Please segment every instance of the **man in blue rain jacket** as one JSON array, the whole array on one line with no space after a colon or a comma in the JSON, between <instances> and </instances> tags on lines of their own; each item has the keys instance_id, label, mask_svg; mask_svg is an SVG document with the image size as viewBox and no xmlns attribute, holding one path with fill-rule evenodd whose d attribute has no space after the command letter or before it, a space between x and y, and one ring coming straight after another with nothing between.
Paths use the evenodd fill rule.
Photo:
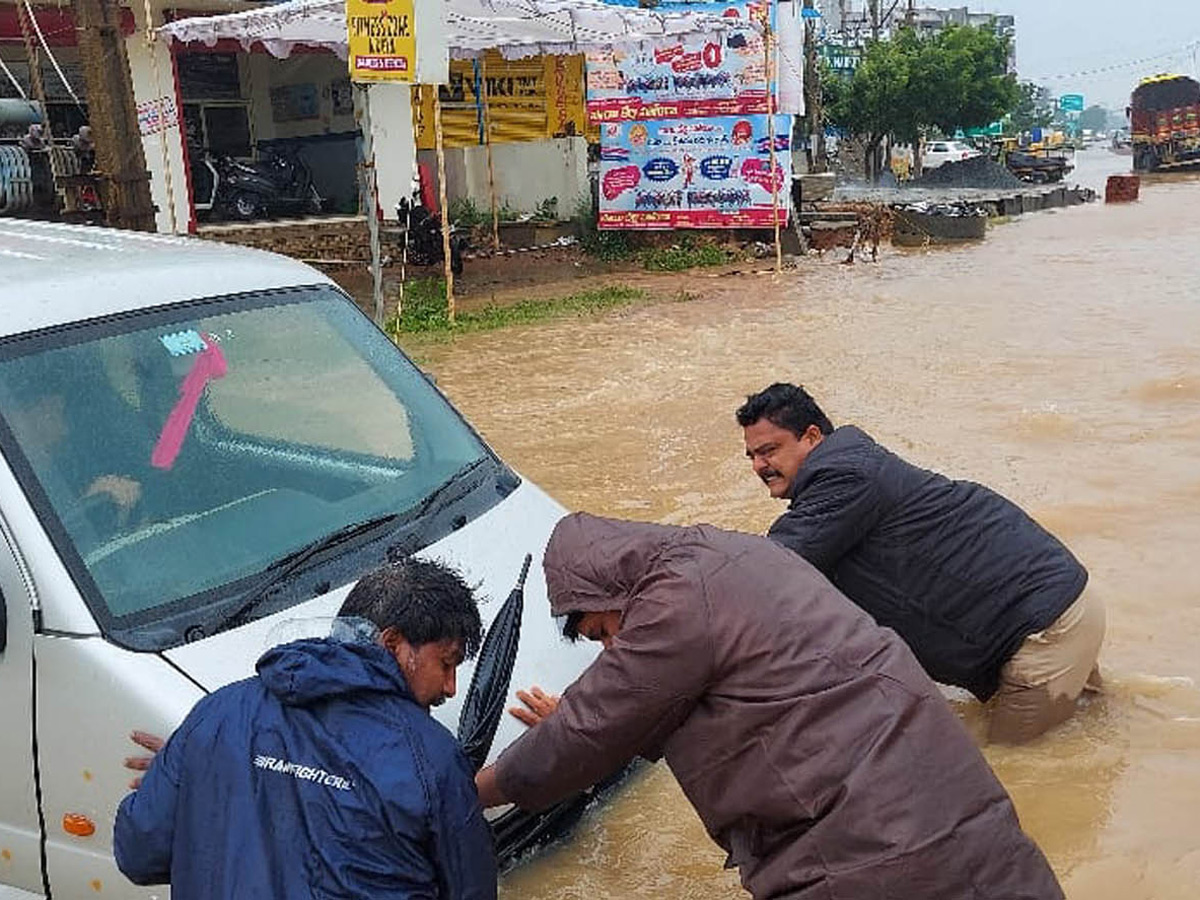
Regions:
<instances>
[{"instance_id":1,"label":"man in blue rain jacket","mask_svg":"<svg viewBox=\"0 0 1200 900\"><path fill-rule=\"evenodd\" d=\"M424 900L492 900L496 895L496 865L490 831L482 815L470 766L451 733L431 717L428 709L455 694L455 668L480 648L481 622L472 591L456 573L435 563L407 559L364 577L347 598L330 639L304 640L274 648L258 660L257 676L225 687L199 702L154 760L139 789L123 799L114 827L114 850L119 869L137 885L170 883L173 900L269 898L420 898Z\"/></svg>"}]
</instances>

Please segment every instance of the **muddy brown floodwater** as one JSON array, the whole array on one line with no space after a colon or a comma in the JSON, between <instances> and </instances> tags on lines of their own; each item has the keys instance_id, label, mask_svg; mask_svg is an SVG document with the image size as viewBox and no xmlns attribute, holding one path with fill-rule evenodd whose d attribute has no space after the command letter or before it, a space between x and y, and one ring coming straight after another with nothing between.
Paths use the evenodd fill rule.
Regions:
<instances>
[{"instance_id":1,"label":"muddy brown floodwater","mask_svg":"<svg viewBox=\"0 0 1200 900\"><path fill-rule=\"evenodd\" d=\"M914 462L991 485L1021 504L1077 551L1109 605L1109 631L1102 659L1109 691L1074 720L1030 747L984 751L1015 800L1024 825L1046 852L1072 900L1193 900L1200 895L1200 258L1200 176L1175 176L1144 183L1141 203L1123 207L1091 206L1029 216L991 231L986 243L969 249L889 253L879 265L811 263L783 276L687 277L686 287L701 299L459 339L424 352L441 385L506 459L572 509L668 523L704 522L761 533L780 510L749 471L732 413L743 397L774 380L800 380L814 392L836 423L855 422ZM569 844L509 874L501 887L505 898L745 897L665 768L657 765L584 823ZM1103 151L1080 155L1081 179L1096 182L1128 162ZM959 706L968 728L980 725L971 703Z\"/></svg>"}]
</instances>

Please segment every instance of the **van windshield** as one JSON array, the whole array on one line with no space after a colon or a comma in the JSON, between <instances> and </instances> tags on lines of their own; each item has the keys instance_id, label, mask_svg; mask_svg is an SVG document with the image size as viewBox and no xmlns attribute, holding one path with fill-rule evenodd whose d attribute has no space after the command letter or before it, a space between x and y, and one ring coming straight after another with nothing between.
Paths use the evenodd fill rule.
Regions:
<instances>
[{"instance_id":1,"label":"van windshield","mask_svg":"<svg viewBox=\"0 0 1200 900\"><path fill-rule=\"evenodd\" d=\"M0 342L0 444L102 628L128 646L162 648L180 642L197 621L220 622L225 611L246 606L246 589L269 584L279 594L273 570L307 569L370 544L403 539L405 553L425 546L499 500L505 470L423 375L341 293L326 285L190 303ZM347 583L387 556L383 546L359 565L326 574L335 584ZM447 492L470 471L469 486ZM356 539L327 541L343 531ZM291 603L314 596L310 586ZM289 602L285 590L273 605Z\"/></svg>"}]
</instances>

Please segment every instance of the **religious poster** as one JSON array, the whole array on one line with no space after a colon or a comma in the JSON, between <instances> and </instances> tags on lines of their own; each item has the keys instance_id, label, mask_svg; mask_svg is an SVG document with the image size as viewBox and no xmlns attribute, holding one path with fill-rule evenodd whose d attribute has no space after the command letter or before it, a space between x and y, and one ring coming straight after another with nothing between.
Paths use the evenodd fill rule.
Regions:
<instances>
[{"instance_id":1,"label":"religious poster","mask_svg":"<svg viewBox=\"0 0 1200 900\"><path fill-rule=\"evenodd\" d=\"M683 39L673 38L633 47L611 48L587 54L588 117L597 124L633 120L765 114L769 111L768 67L761 24L765 16L773 14L773 4L740 1L687 4L687 8L740 21L748 27ZM671 3L655 7L661 11L674 10Z\"/></svg>"},{"instance_id":2,"label":"religious poster","mask_svg":"<svg viewBox=\"0 0 1200 900\"><path fill-rule=\"evenodd\" d=\"M610 123L601 126L600 227L606 229L739 228L773 228L778 203L778 222L786 225L790 193L790 156L791 116L775 116L775 164L772 168L771 137L767 115Z\"/></svg>"},{"instance_id":3,"label":"religious poster","mask_svg":"<svg viewBox=\"0 0 1200 900\"><path fill-rule=\"evenodd\" d=\"M351 81L359 82L394 82L413 83L417 80L416 37L414 0L346 0L346 9L349 47L348 56Z\"/></svg>"},{"instance_id":4,"label":"religious poster","mask_svg":"<svg viewBox=\"0 0 1200 900\"><path fill-rule=\"evenodd\" d=\"M278 85L270 88L270 99L273 121L278 123L301 120L316 119L320 117L320 107L319 96L316 83L310 83Z\"/></svg>"}]
</instances>

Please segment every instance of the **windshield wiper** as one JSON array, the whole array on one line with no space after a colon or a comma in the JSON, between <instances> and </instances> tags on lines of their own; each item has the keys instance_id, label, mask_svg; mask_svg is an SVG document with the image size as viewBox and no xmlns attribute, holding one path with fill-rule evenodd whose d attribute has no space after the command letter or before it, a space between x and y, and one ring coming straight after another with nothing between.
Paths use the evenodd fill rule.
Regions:
<instances>
[{"instance_id":1,"label":"windshield wiper","mask_svg":"<svg viewBox=\"0 0 1200 900\"><path fill-rule=\"evenodd\" d=\"M213 634L242 624L246 616L269 595L270 589L284 581L318 555L356 539L369 532L396 525L403 517L399 514L386 514L346 526L318 539L270 564L264 571L262 579L244 592L245 599L228 615L223 618Z\"/></svg>"},{"instance_id":2,"label":"windshield wiper","mask_svg":"<svg viewBox=\"0 0 1200 900\"><path fill-rule=\"evenodd\" d=\"M477 459L459 469L438 487L429 494L417 505L404 514L406 521L417 522L439 511L451 502L459 499L461 495L453 496L451 491L462 484L467 478L484 464L490 461L490 457L485 456ZM401 541L388 547L388 556L389 560L402 556L408 556L420 549L423 545L420 531L409 532Z\"/></svg>"},{"instance_id":3,"label":"windshield wiper","mask_svg":"<svg viewBox=\"0 0 1200 900\"><path fill-rule=\"evenodd\" d=\"M452 488L460 484L483 464L490 459L485 456L477 459L459 469L437 488L430 493L414 510L408 514L413 520L419 519L440 508L446 500Z\"/></svg>"}]
</instances>

